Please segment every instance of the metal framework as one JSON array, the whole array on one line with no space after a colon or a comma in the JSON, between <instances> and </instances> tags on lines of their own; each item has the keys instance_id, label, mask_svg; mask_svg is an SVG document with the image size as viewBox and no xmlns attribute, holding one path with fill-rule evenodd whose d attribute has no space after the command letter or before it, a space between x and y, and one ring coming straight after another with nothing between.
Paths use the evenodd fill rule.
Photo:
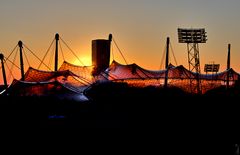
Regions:
<instances>
[{"instance_id":1,"label":"metal framework","mask_svg":"<svg viewBox=\"0 0 240 155\"><path fill-rule=\"evenodd\" d=\"M204 69L204 73L205 71L207 75L208 72L213 72L217 73L219 71L220 65L221 64L205 64Z\"/></svg>"},{"instance_id":2,"label":"metal framework","mask_svg":"<svg viewBox=\"0 0 240 155\"><path fill-rule=\"evenodd\" d=\"M188 57L189 70L191 71L195 71L196 73L196 79L190 79L190 87L192 92L196 92L200 94L202 93L201 90L201 81L200 76L199 76L201 72L200 67L200 60L199 51L199 47L198 43L206 43L207 39L205 29L186 29L178 28L178 35L179 43L187 43ZM195 83L197 84L194 84Z\"/></svg>"},{"instance_id":3,"label":"metal framework","mask_svg":"<svg viewBox=\"0 0 240 155\"><path fill-rule=\"evenodd\" d=\"M166 73L165 78L164 87L167 88L168 81L168 77L169 63L169 51L170 39L171 38L167 37L166 46L167 44L166 49L166 58L165 65Z\"/></svg>"}]
</instances>

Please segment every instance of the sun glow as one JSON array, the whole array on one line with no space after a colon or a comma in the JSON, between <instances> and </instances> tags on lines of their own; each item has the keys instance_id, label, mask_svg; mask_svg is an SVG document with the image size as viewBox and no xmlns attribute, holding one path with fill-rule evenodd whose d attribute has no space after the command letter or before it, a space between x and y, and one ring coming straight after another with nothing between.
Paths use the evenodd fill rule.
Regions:
<instances>
[{"instance_id":1,"label":"sun glow","mask_svg":"<svg viewBox=\"0 0 240 155\"><path fill-rule=\"evenodd\" d=\"M92 64L91 57L87 56L84 56L79 58L81 61L81 62L77 59L76 58L73 62L73 64L80 66L84 66L82 65L87 66L91 66Z\"/></svg>"}]
</instances>

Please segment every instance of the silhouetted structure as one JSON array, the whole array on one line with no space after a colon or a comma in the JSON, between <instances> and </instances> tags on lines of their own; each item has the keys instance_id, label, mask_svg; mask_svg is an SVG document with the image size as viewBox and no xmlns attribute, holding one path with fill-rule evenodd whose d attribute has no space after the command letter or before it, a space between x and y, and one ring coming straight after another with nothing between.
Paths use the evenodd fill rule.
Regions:
<instances>
[{"instance_id":1,"label":"silhouetted structure","mask_svg":"<svg viewBox=\"0 0 240 155\"><path fill-rule=\"evenodd\" d=\"M231 48L231 44L228 44L228 51L227 64L227 69L228 71L231 67L230 66L230 56ZM226 87L228 90L229 86L229 81L230 75L228 72L227 76L227 80Z\"/></svg>"},{"instance_id":2,"label":"silhouetted structure","mask_svg":"<svg viewBox=\"0 0 240 155\"><path fill-rule=\"evenodd\" d=\"M53 67L55 67L54 71L57 71L58 69L58 45L59 39L59 35L60 34L56 33L55 38L56 43L55 54L55 66Z\"/></svg>"},{"instance_id":3,"label":"silhouetted structure","mask_svg":"<svg viewBox=\"0 0 240 155\"><path fill-rule=\"evenodd\" d=\"M220 65L221 64L217 64L211 63L213 64L205 64L204 69L204 70L206 73L207 74L209 73L207 72L212 72L213 74L213 72L217 73L219 71Z\"/></svg>"},{"instance_id":4,"label":"silhouetted structure","mask_svg":"<svg viewBox=\"0 0 240 155\"><path fill-rule=\"evenodd\" d=\"M4 56L1 52L0 54L0 58L2 67L2 71L4 83L4 87L7 88L7 82L5 69L4 62Z\"/></svg>"},{"instance_id":5,"label":"silhouetted structure","mask_svg":"<svg viewBox=\"0 0 240 155\"><path fill-rule=\"evenodd\" d=\"M24 80L24 72L25 74L24 69L23 54L22 53L23 45L22 41L19 41L18 43L20 54L20 60L21 74L21 80L25 81Z\"/></svg>"},{"instance_id":6,"label":"silhouetted structure","mask_svg":"<svg viewBox=\"0 0 240 155\"><path fill-rule=\"evenodd\" d=\"M49 50L47 52L42 61L38 58L41 62L37 70L36 69L29 67L28 71L24 73L23 55L21 54L27 49L31 52L21 41L17 42L20 49L20 57L22 78L19 80L14 79L12 83L11 90L18 90L13 87L21 86L20 90L24 96L31 96L33 95L40 96L45 94L37 91L39 90L50 91L52 84L59 84L59 88L66 88L79 94L82 94L85 90L90 88L94 83L125 82L130 86L139 87L147 87L151 86L156 87L168 87L167 91L172 88L179 88L188 93L194 94L199 93L199 89L201 88L200 93L204 95L207 91L218 88L225 88L227 79L228 78L230 90L239 78L239 74L230 67L230 49L229 47L228 66L226 71L214 74L200 74L191 70L186 69L182 65L176 66L169 64L169 50L171 50L170 38L167 38L166 44L166 55L164 55L166 59L165 64L165 69L161 70L151 70L145 69L134 63L128 64L124 58L126 65L120 64L114 60L109 66L111 43L111 41L115 42L110 33L109 39L100 39L92 41L92 58L93 66L78 66L64 61L62 65L58 67L58 44L61 48L61 40L65 44L72 53L76 56L74 53L57 33L49 48L53 45L56 40L55 59L55 71L42 71L38 69L43 63L49 70L53 70L43 62ZM200 29L193 33L185 34L187 37L178 38L180 42L191 44L195 44L203 42L207 42L205 36L202 38L198 38L198 31L204 33ZM198 58L194 59L192 54L192 60L200 66ZM13 65L19 68L18 66L14 64L16 56L13 61L8 61ZM193 46L190 50L197 52L194 45L190 45ZM56 89L55 94L60 93ZM16 45L15 49L19 50ZM189 55L193 51L189 51ZM201 80L201 87L200 87L200 78ZM199 79L199 84L196 80ZM193 34L197 32L196 36ZM6 61L10 59L3 59ZM191 34L193 36L187 36ZM19 92L14 94L20 94ZM187 32L191 30L186 30Z\"/></svg>"},{"instance_id":7,"label":"silhouetted structure","mask_svg":"<svg viewBox=\"0 0 240 155\"><path fill-rule=\"evenodd\" d=\"M192 71L194 71L195 69L196 74L196 78L197 79L190 79L190 86L193 92L197 91L199 95L200 94L202 93L201 88L201 83L200 76L201 72L200 67L200 63L199 48L198 43L206 43L207 39L206 38L206 34L205 29L183 29L179 28L178 31L179 43L187 43L188 55L189 70ZM195 80L196 80L196 88L192 86L195 84L193 84Z\"/></svg>"},{"instance_id":8,"label":"silhouetted structure","mask_svg":"<svg viewBox=\"0 0 240 155\"><path fill-rule=\"evenodd\" d=\"M164 87L167 88L168 78L168 73L169 59L169 49L170 39L171 38L167 37L166 46L167 44L166 49L166 56L165 67L166 71L165 80Z\"/></svg>"},{"instance_id":9,"label":"silhouetted structure","mask_svg":"<svg viewBox=\"0 0 240 155\"><path fill-rule=\"evenodd\" d=\"M112 34L110 34L108 40L102 39L93 40L92 43L92 63L94 67L92 74L95 76L100 74L103 71L109 67L110 57L110 51L112 38Z\"/></svg>"}]
</instances>

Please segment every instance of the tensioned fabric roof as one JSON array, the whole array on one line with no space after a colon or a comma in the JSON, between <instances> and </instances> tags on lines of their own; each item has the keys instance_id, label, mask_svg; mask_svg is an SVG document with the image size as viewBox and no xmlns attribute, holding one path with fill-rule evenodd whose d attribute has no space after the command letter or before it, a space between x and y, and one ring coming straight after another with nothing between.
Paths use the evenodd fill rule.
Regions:
<instances>
[{"instance_id":1,"label":"tensioned fabric roof","mask_svg":"<svg viewBox=\"0 0 240 155\"><path fill-rule=\"evenodd\" d=\"M14 80L11 85L8 89L13 90L22 94L34 94L38 95L46 93L50 93L55 91L55 93L62 92L59 90L68 90L80 94L93 83L97 80L99 81L104 80L112 81L121 80L137 80L145 82L147 81L145 80L164 79L167 72L167 70L158 70L154 71L145 69L134 63L133 64L125 65L119 63L114 60L107 69L100 74L97 78L92 76L93 66L77 66L69 63L65 61L61 66L58 71L43 71L36 69L30 67L25 75L25 81ZM197 74L188 70L182 65L178 66L169 65L168 72L168 78L172 82L171 84L182 87L187 85L187 80L194 79L196 78ZM214 81L217 81L215 86L219 86L219 81L226 81L229 74L229 80L234 81L239 79L239 74L235 71L233 69L229 69L219 73L213 74L199 74L200 78L204 81L211 81L211 84L214 85ZM209 85L205 82L206 86ZM56 85L56 88L52 87ZM14 91L7 91L10 92Z\"/></svg>"},{"instance_id":2,"label":"tensioned fabric roof","mask_svg":"<svg viewBox=\"0 0 240 155\"><path fill-rule=\"evenodd\" d=\"M125 65L119 63L115 61L113 61L110 66L104 73L108 75L109 75L109 80L117 80L138 79L154 79L165 78L166 72L166 70L160 70L154 71L145 69L141 67L134 63L133 64ZM177 66L169 65L168 72L168 78L171 79L192 79L196 78L197 74L194 72L192 72L187 69L182 65ZM228 75L230 76L230 80L238 80L238 79L240 75L235 71L232 68L219 73L213 74L203 74L199 75L201 79L206 80L220 80L224 81L226 80Z\"/></svg>"}]
</instances>

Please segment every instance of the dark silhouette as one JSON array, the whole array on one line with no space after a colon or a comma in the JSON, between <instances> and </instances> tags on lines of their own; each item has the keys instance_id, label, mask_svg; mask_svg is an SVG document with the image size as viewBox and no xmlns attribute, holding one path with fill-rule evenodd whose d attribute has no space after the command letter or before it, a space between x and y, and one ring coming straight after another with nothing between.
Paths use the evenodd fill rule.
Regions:
<instances>
[{"instance_id":1,"label":"dark silhouette","mask_svg":"<svg viewBox=\"0 0 240 155\"><path fill-rule=\"evenodd\" d=\"M97 128L117 128L150 129L154 129L161 133L168 133L173 137L184 135L184 137L194 134L214 135L220 132L220 137L232 133L236 133L234 130L238 131L239 112L238 105L240 90L238 85L228 89L224 86L220 88L209 91L205 95L191 94L186 92L176 87L170 87L165 88L150 86L141 88L132 86L122 82L100 82L92 85L83 93L90 99L84 102L78 102L68 97L68 99L56 98L54 95L66 94L64 87L56 90L52 89L44 94L51 94L48 96L36 96L20 97L16 90L14 96L0 96L0 121L2 127L34 127L41 128L58 127ZM46 90L50 90L45 86Z\"/></svg>"}]
</instances>

